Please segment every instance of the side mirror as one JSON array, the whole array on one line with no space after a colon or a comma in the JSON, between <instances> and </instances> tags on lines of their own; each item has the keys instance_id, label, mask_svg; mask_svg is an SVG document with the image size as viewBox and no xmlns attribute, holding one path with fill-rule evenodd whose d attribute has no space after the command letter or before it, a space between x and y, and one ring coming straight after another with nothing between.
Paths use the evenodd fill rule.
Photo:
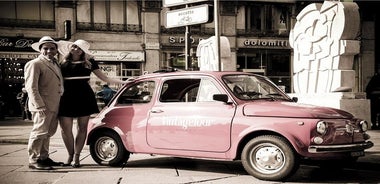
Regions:
<instances>
[{"instance_id":1,"label":"side mirror","mask_svg":"<svg viewBox=\"0 0 380 184\"><path fill-rule=\"evenodd\" d=\"M213 100L218 101L224 102L227 103L228 101L228 96L225 94L214 94L213 96Z\"/></svg>"},{"instance_id":2,"label":"side mirror","mask_svg":"<svg viewBox=\"0 0 380 184\"><path fill-rule=\"evenodd\" d=\"M294 102L298 102L298 98L297 97L293 97L292 100Z\"/></svg>"}]
</instances>

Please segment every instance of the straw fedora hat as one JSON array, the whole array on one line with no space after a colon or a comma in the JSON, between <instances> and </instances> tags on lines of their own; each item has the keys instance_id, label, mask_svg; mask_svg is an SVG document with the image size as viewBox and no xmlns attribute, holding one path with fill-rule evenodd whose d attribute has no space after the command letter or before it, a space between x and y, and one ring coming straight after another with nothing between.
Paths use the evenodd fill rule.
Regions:
<instances>
[{"instance_id":1,"label":"straw fedora hat","mask_svg":"<svg viewBox=\"0 0 380 184\"><path fill-rule=\"evenodd\" d=\"M72 46L72 45L76 45L77 46L85 53L91 56L92 55L90 51L89 52L90 45L91 44L86 41L81 39L79 39L74 42L66 41L59 41L59 44L62 46L59 48L59 52L63 55L65 55L69 53Z\"/></svg>"},{"instance_id":2,"label":"straw fedora hat","mask_svg":"<svg viewBox=\"0 0 380 184\"><path fill-rule=\"evenodd\" d=\"M40 52L40 48L42 44L49 43L53 43L57 45L57 48L59 44L57 43L59 42L57 42L49 36L44 36L38 41L40 42L33 43L31 46L34 50Z\"/></svg>"}]
</instances>

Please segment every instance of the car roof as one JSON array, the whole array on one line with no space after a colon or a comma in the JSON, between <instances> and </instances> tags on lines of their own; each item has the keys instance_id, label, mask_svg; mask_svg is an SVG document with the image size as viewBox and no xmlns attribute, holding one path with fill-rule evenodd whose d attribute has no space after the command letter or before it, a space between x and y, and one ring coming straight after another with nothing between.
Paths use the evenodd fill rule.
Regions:
<instances>
[{"instance_id":1,"label":"car roof","mask_svg":"<svg viewBox=\"0 0 380 184\"><path fill-rule=\"evenodd\" d=\"M245 72L233 71L170 71L168 72L164 71L162 72L158 72L150 73L143 75L135 77L132 79L129 80L140 80L148 78L158 78L176 76L181 76L198 75L202 75L213 76L217 78L219 78L225 75L234 74L234 75L239 74L247 74L251 75L260 76L255 74Z\"/></svg>"}]
</instances>

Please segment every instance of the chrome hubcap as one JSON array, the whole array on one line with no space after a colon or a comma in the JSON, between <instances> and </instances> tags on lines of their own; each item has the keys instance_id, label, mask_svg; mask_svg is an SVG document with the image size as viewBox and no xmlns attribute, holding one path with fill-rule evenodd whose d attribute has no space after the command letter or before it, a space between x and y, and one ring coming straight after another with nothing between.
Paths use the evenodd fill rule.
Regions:
<instances>
[{"instance_id":1,"label":"chrome hubcap","mask_svg":"<svg viewBox=\"0 0 380 184\"><path fill-rule=\"evenodd\" d=\"M96 150L98 158L102 159L104 161L109 161L115 158L117 154L118 150L117 144L116 144L115 140L109 137L100 137L96 143Z\"/></svg>"},{"instance_id":2,"label":"chrome hubcap","mask_svg":"<svg viewBox=\"0 0 380 184\"><path fill-rule=\"evenodd\" d=\"M252 166L258 170L262 172L267 174L274 173L281 169L284 165L286 161L285 159L285 155L277 146L270 144L266 144L264 145L260 145L256 147L252 150L251 155Z\"/></svg>"}]
</instances>

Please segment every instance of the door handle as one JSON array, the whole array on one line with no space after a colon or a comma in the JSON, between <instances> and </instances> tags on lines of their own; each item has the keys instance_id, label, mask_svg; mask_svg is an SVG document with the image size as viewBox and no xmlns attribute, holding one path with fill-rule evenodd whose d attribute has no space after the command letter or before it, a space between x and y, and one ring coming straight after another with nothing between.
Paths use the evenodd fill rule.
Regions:
<instances>
[{"instance_id":1,"label":"door handle","mask_svg":"<svg viewBox=\"0 0 380 184\"><path fill-rule=\"evenodd\" d=\"M154 113L162 113L164 111L160 109L152 109L151 112Z\"/></svg>"}]
</instances>

